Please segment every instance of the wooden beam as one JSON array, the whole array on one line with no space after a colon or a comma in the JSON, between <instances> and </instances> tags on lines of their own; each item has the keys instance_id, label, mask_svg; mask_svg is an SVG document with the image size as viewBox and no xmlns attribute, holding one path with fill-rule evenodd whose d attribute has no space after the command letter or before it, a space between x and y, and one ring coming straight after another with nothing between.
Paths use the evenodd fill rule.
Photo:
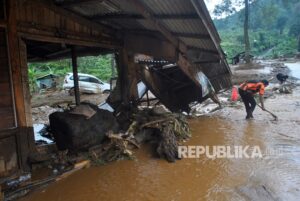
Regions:
<instances>
[{"instance_id":1,"label":"wooden beam","mask_svg":"<svg viewBox=\"0 0 300 201\"><path fill-rule=\"evenodd\" d=\"M115 38L111 35L104 35L98 32L97 34L89 33L78 31L71 31L65 28L61 28L61 26L57 27L43 24L27 22L19 22L18 25L18 32L33 33L37 33L41 34L45 33L50 35L54 35L58 37L62 37L67 36L74 38L83 38L86 40L88 39L96 41L106 41L112 43L117 43L118 39ZM80 25L83 26L85 25Z\"/></svg>"},{"instance_id":2,"label":"wooden beam","mask_svg":"<svg viewBox=\"0 0 300 201\"><path fill-rule=\"evenodd\" d=\"M193 67L185 57L181 54L179 54L179 57L177 63L180 69L193 81L195 85L201 88L201 86L199 82L196 78L197 69Z\"/></svg>"},{"instance_id":3,"label":"wooden beam","mask_svg":"<svg viewBox=\"0 0 300 201\"><path fill-rule=\"evenodd\" d=\"M80 97L79 86L78 69L77 60L76 47L72 46L71 50L72 64L73 75L74 87L75 97L75 101L76 105L79 105L80 103Z\"/></svg>"},{"instance_id":4,"label":"wooden beam","mask_svg":"<svg viewBox=\"0 0 300 201\"><path fill-rule=\"evenodd\" d=\"M70 7L70 6L82 4L86 3L97 2L101 2L104 0L74 0L62 1L64 2L58 1L56 0L56 4L60 6L66 7Z\"/></svg>"},{"instance_id":5,"label":"wooden beam","mask_svg":"<svg viewBox=\"0 0 300 201\"><path fill-rule=\"evenodd\" d=\"M199 15L198 17L197 13L191 13L189 14L167 14L155 15L153 16L157 19L166 20L170 19L175 20L194 19L199 19Z\"/></svg>"},{"instance_id":6,"label":"wooden beam","mask_svg":"<svg viewBox=\"0 0 300 201\"><path fill-rule=\"evenodd\" d=\"M156 29L164 35L166 39L170 41L175 47L175 48L179 50L180 52L185 53L187 49L186 50L186 45L179 40L174 36L173 36L171 32L167 29L157 20L155 18L146 8L139 0L128 0L137 10L152 26L156 27Z\"/></svg>"},{"instance_id":7,"label":"wooden beam","mask_svg":"<svg viewBox=\"0 0 300 201\"><path fill-rule=\"evenodd\" d=\"M21 78L22 78L20 66L21 66L20 61L18 38L17 29L17 16L16 18L17 12L16 14L17 6L17 1L15 0L11 0L7 2L8 10L7 15L8 13L8 24L7 28L8 44L8 48L10 63L11 70L12 74L12 78L14 95L15 104L17 119L17 126L21 127L25 127L27 125L26 121L26 117L25 113L23 89L22 82Z\"/></svg>"},{"instance_id":8,"label":"wooden beam","mask_svg":"<svg viewBox=\"0 0 300 201\"><path fill-rule=\"evenodd\" d=\"M135 104L139 97L138 98L137 77L137 65L134 61L134 55L128 55L128 66L127 64L128 72L127 78L129 81L128 85L129 84L128 88L129 92L129 100Z\"/></svg>"},{"instance_id":9,"label":"wooden beam","mask_svg":"<svg viewBox=\"0 0 300 201\"><path fill-rule=\"evenodd\" d=\"M37 34L23 33L19 33L19 36L25 39L30 40L45 42L59 43L63 43L65 44L81 46L92 47L99 47L111 49L119 49L120 47L121 46L109 45L111 44L100 43L96 41L88 41L76 39L66 38L64 38L52 36Z\"/></svg>"},{"instance_id":10,"label":"wooden beam","mask_svg":"<svg viewBox=\"0 0 300 201\"><path fill-rule=\"evenodd\" d=\"M117 31L113 29L106 26L101 25L88 19L81 16L70 11L55 5L55 4L52 3L52 1L39 0L27 0L26 3L30 3L42 6L47 8L67 18L77 22L81 24L85 25L95 30L102 32L103 34L107 34L107 36L111 36L116 37L117 33Z\"/></svg>"},{"instance_id":11,"label":"wooden beam","mask_svg":"<svg viewBox=\"0 0 300 201\"><path fill-rule=\"evenodd\" d=\"M220 60L204 60L200 61L193 61L194 64L201 64L214 63L219 63L222 61Z\"/></svg>"},{"instance_id":12,"label":"wooden beam","mask_svg":"<svg viewBox=\"0 0 300 201\"><path fill-rule=\"evenodd\" d=\"M184 33L172 32L173 35L177 37L191 38L200 39L211 39L210 35L206 34L189 33Z\"/></svg>"},{"instance_id":13,"label":"wooden beam","mask_svg":"<svg viewBox=\"0 0 300 201\"><path fill-rule=\"evenodd\" d=\"M202 52L209 53L217 55L219 55L219 52L215 50L213 50L202 48L192 46L188 46L188 50L191 51Z\"/></svg>"},{"instance_id":14,"label":"wooden beam","mask_svg":"<svg viewBox=\"0 0 300 201\"><path fill-rule=\"evenodd\" d=\"M145 19L145 17L143 15L137 14L123 13L121 14L117 13L119 14L111 14L97 15L91 18L93 20L99 20L118 19L131 19L136 20L141 19ZM194 14L169 14L153 15L153 18L160 20L184 20L195 19L199 19L199 17L197 13L192 13Z\"/></svg>"},{"instance_id":15,"label":"wooden beam","mask_svg":"<svg viewBox=\"0 0 300 201\"><path fill-rule=\"evenodd\" d=\"M141 15L137 14L106 14L104 15L98 15L94 16L91 18L89 19L94 20L101 20L118 19L131 19L135 20L139 19L143 19L145 18Z\"/></svg>"},{"instance_id":16,"label":"wooden beam","mask_svg":"<svg viewBox=\"0 0 300 201\"><path fill-rule=\"evenodd\" d=\"M25 44L21 42L18 36L17 31L17 20L18 0L11 0L7 2L8 10L7 14L8 18L7 30L8 46L8 52L10 63L10 67L12 76L13 100L15 107L18 131L16 135L16 139L18 158L19 168L25 171L29 171L28 160L28 156L34 143L33 134L32 123L29 99L28 86L27 73L27 69L24 69L25 66L24 63L26 59L26 52L24 52L26 48Z\"/></svg>"}]
</instances>

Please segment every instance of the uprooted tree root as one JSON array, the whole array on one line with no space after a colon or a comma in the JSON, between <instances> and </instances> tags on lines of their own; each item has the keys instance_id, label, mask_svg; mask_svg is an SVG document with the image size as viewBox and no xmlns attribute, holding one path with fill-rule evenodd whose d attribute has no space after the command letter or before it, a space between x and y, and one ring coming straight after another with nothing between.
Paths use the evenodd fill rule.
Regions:
<instances>
[{"instance_id":1,"label":"uprooted tree root","mask_svg":"<svg viewBox=\"0 0 300 201\"><path fill-rule=\"evenodd\" d=\"M164 158L170 162L174 162L178 157L178 143L183 140L190 138L190 133L189 126L184 116L180 114L175 114L167 112L156 111L155 109L145 109L137 112L133 117L132 122L126 133L116 134L111 133L111 132L107 134L108 140L104 144L94 147L89 150L89 154L92 159L99 162L103 163L121 159L124 158L133 158L132 148L139 148L140 146L135 137L138 133L149 129L156 132L148 132L148 137L157 139L157 145L156 150L159 157Z\"/></svg>"},{"instance_id":2,"label":"uprooted tree root","mask_svg":"<svg viewBox=\"0 0 300 201\"><path fill-rule=\"evenodd\" d=\"M158 146L157 146L156 150L158 154L161 158L166 158L170 162L174 162L178 157L178 142L179 142L190 137L190 133L189 126L186 120L183 116L179 114L165 113L156 113L150 110L151 111L143 110L140 115L147 118L137 118L138 124L140 129L151 128L157 129L159 134Z\"/></svg>"},{"instance_id":3,"label":"uprooted tree root","mask_svg":"<svg viewBox=\"0 0 300 201\"><path fill-rule=\"evenodd\" d=\"M133 153L129 144L131 144L139 148L139 144L138 146L132 139L129 139L129 137L122 134L114 134L110 132L107 135L108 139L106 142L100 145L90 148L89 151L90 158L96 163L100 163L100 164L117 160L125 158L133 158Z\"/></svg>"}]
</instances>

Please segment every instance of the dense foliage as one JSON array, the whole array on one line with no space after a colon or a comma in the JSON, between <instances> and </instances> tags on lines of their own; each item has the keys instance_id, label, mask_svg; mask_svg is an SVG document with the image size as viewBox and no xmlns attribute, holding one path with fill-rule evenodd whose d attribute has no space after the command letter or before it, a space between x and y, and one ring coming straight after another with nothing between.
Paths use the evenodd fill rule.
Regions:
<instances>
[{"instance_id":1,"label":"dense foliage","mask_svg":"<svg viewBox=\"0 0 300 201\"><path fill-rule=\"evenodd\" d=\"M70 59L65 59L61 60L54 61L41 63L28 63L29 70L28 74L29 76L29 80L30 86L32 91L36 91L36 87L35 80L37 78L51 73L60 76L62 79L67 73L72 72L72 64ZM102 56L91 56L78 58L78 73L85 73L93 75L99 78L104 81L108 81L112 75L112 55L106 55Z\"/></svg>"},{"instance_id":2,"label":"dense foliage","mask_svg":"<svg viewBox=\"0 0 300 201\"><path fill-rule=\"evenodd\" d=\"M295 52L300 51L300 0L255 0L250 6L250 12L249 17L250 21L249 26L249 33L251 48L251 54L262 57L269 58L275 58L279 56L292 56ZM214 21L222 39L222 46L227 54L228 58L232 58L236 54L244 51L243 25L244 13L243 9L240 11L235 13L224 19L219 19Z\"/></svg>"}]
</instances>

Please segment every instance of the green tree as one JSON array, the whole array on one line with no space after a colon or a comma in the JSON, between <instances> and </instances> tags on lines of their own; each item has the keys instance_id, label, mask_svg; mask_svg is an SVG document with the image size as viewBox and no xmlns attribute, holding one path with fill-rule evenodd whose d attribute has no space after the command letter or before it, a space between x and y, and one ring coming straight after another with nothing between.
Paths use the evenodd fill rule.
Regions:
<instances>
[{"instance_id":1,"label":"green tree","mask_svg":"<svg viewBox=\"0 0 300 201\"><path fill-rule=\"evenodd\" d=\"M251 50L249 36L249 4L251 0L235 0L237 1L229 0L224 0L221 4L217 5L214 11L215 14L219 16L220 16L223 14L229 15L235 12L236 12L235 5L236 4L238 4L243 3L245 7L244 12L244 36L245 54L245 59L246 63L250 63L250 52Z\"/></svg>"},{"instance_id":2,"label":"green tree","mask_svg":"<svg viewBox=\"0 0 300 201\"><path fill-rule=\"evenodd\" d=\"M281 36L286 25L288 18L286 16L282 16L278 18L276 23L276 27L279 31L279 32Z\"/></svg>"}]
</instances>

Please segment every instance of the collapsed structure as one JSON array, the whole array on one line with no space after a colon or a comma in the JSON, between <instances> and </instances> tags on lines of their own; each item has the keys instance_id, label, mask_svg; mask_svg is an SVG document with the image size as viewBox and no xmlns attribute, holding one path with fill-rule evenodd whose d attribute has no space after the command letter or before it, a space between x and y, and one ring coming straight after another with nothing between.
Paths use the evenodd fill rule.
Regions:
<instances>
[{"instance_id":1,"label":"collapsed structure","mask_svg":"<svg viewBox=\"0 0 300 201\"><path fill-rule=\"evenodd\" d=\"M29 154L35 151L32 123L27 61L45 61L71 57L73 67L76 104L80 102L77 71L77 57L110 53L116 53L118 73L118 80L116 89L109 98L110 103L116 107L121 104L127 106L138 100L137 83L142 78L154 94L172 111L184 110L184 105L190 102L203 100L201 84L198 79L198 75L201 70L209 79L216 91L226 88L231 85L229 68L220 45L220 39L207 10L203 0L166 0L162 1L150 0L24 0L1 0L0 5L0 129L0 178L8 176L21 171L30 171L27 160ZM151 58L144 62L134 60L137 54L148 55L144 58ZM171 64L168 68L165 64Z\"/></svg>"}]
</instances>

